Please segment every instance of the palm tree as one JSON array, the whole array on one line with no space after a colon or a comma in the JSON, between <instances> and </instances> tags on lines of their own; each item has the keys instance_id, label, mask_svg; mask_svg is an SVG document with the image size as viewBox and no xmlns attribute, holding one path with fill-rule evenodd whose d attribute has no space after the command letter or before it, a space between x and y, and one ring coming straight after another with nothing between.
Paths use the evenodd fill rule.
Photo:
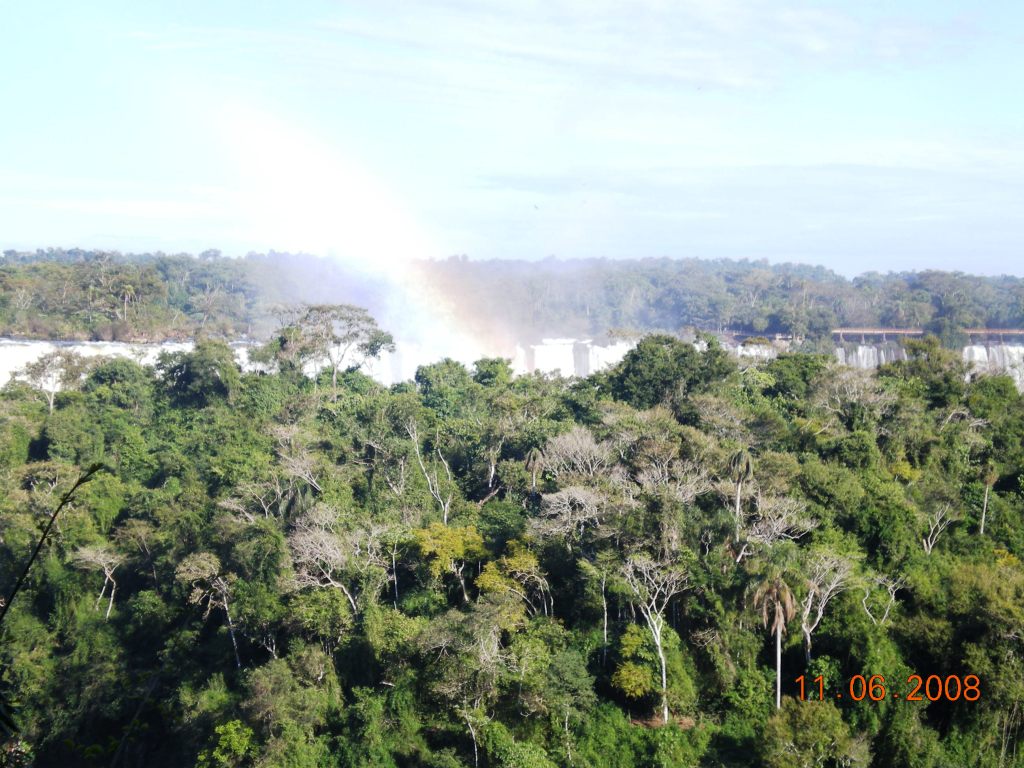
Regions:
<instances>
[{"instance_id":1,"label":"palm tree","mask_svg":"<svg viewBox=\"0 0 1024 768\"><path fill-rule=\"evenodd\" d=\"M533 447L527 454L525 462L525 467L531 474L531 493L536 493L537 480L538 474L543 471L545 463L545 456L539 447Z\"/></svg>"},{"instance_id":2,"label":"palm tree","mask_svg":"<svg viewBox=\"0 0 1024 768\"><path fill-rule=\"evenodd\" d=\"M770 631L776 635L776 707L781 708L781 659L782 637L787 623L794 618L796 611L795 601L791 590L784 580L780 572L774 571L760 584L755 592L753 600L754 607L761 610L764 625L767 629L771 620Z\"/></svg>"},{"instance_id":3,"label":"palm tree","mask_svg":"<svg viewBox=\"0 0 1024 768\"><path fill-rule=\"evenodd\" d=\"M135 290L133 286L129 284L124 284L121 288L120 292L121 294L120 298L123 300L123 321L127 322L128 305L135 297Z\"/></svg>"},{"instance_id":4,"label":"palm tree","mask_svg":"<svg viewBox=\"0 0 1024 768\"><path fill-rule=\"evenodd\" d=\"M735 498L734 509L736 530L735 534L737 541L740 536L742 521L742 494L743 484L753 479L753 461L747 449L740 449L730 458L730 476L735 486Z\"/></svg>"}]
</instances>

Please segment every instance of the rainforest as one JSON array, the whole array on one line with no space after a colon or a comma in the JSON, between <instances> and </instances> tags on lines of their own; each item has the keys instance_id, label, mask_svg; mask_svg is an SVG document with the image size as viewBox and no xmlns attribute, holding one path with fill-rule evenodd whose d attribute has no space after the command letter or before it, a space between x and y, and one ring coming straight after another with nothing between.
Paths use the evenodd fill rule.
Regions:
<instances>
[{"instance_id":1,"label":"rainforest","mask_svg":"<svg viewBox=\"0 0 1024 768\"><path fill-rule=\"evenodd\" d=\"M505 767L760 766L1019 766L1024 697L1024 401L1009 377L974 375L934 337L906 340L906 358L869 372L840 366L828 356L790 352L764 362L736 361L710 335L693 344L666 334L648 333L616 366L585 378L513 374L506 359L484 358L469 366L447 359L419 366L414 379L385 388L359 370L389 339L364 310L336 306L326 322L283 324L258 351L262 370L242 373L226 343L201 336L193 349L164 354L156 366L54 352L39 375L15 378L0 391L0 582L5 599L0 636L5 765ZM845 695L857 674L905 697L911 676L978 681L975 696L921 689L920 701ZM308 362L333 347L339 356L311 371Z\"/></svg>"}]
</instances>

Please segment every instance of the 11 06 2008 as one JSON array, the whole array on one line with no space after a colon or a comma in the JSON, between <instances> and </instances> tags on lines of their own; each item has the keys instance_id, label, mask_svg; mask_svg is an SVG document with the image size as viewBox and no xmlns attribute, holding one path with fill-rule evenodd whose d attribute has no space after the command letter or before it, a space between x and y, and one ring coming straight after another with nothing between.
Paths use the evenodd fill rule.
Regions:
<instances>
[{"instance_id":1,"label":"11 06 2008","mask_svg":"<svg viewBox=\"0 0 1024 768\"><path fill-rule=\"evenodd\" d=\"M803 701L824 699L861 701L865 699L878 702L885 700L922 701L978 701L981 697L981 683L978 675L970 674L962 677L958 675L911 675L905 680L887 682L883 675L857 675L851 676L846 685L834 689L826 683L822 675L808 681L803 674L794 680L799 686L799 699Z\"/></svg>"}]
</instances>

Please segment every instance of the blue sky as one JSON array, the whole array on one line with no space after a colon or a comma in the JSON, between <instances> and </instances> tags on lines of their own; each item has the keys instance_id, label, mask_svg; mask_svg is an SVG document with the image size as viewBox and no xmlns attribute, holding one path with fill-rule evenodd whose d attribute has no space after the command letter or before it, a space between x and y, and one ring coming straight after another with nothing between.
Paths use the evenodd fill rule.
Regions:
<instances>
[{"instance_id":1,"label":"blue sky","mask_svg":"<svg viewBox=\"0 0 1024 768\"><path fill-rule=\"evenodd\" d=\"M280 2L0 2L0 247L73 246L165 251L303 249L399 270L406 259L467 254L472 258L619 257L732 257L820 263L849 275L871 270L943 268L985 273L1024 273L1024 4L1017 2L816 2L748 0L477 2Z\"/></svg>"}]
</instances>

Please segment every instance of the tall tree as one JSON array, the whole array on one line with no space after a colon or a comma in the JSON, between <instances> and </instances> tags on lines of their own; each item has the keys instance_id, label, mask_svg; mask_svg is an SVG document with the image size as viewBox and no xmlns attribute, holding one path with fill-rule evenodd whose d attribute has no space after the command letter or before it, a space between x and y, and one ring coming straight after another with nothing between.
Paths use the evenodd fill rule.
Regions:
<instances>
[{"instance_id":1,"label":"tall tree","mask_svg":"<svg viewBox=\"0 0 1024 768\"><path fill-rule=\"evenodd\" d=\"M223 571L219 560L214 554L207 552L197 552L186 557L176 569L176 577L179 582L192 588L189 598L189 602L197 605L206 604L204 619L208 617L214 607L224 610L237 668L242 668L233 618L231 612L232 592L236 577L232 574Z\"/></svg>"},{"instance_id":2,"label":"tall tree","mask_svg":"<svg viewBox=\"0 0 1024 768\"><path fill-rule=\"evenodd\" d=\"M775 636L776 646L776 708L781 708L781 689L782 637L786 628L786 624L796 616L795 598L780 569L772 568L765 576L754 593L753 602L755 609L760 609L764 626Z\"/></svg>"},{"instance_id":3,"label":"tall tree","mask_svg":"<svg viewBox=\"0 0 1024 768\"><path fill-rule=\"evenodd\" d=\"M634 604L639 608L654 643L660 666L661 711L664 724L669 722L667 667L664 644L664 634L666 627L665 611L673 598L683 591L688 581L688 573L680 563L655 560L644 553L629 557L623 566L622 573L634 597Z\"/></svg>"},{"instance_id":4,"label":"tall tree","mask_svg":"<svg viewBox=\"0 0 1024 768\"><path fill-rule=\"evenodd\" d=\"M86 370L86 361L78 354L66 349L57 349L43 355L14 374L15 377L22 378L41 392L51 414L54 409L55 399L58 392L76 386L81 380Z\"/></svg>"},{"instance_id":5,"label":"tall tree","mask_svg":"<svg viewBox=\"0 0 1024 768\"><path fill-rule=\"evenodd\" d=\"M110 546L104 545L97 546L85 546L78 549L73 556L73 561L77 567L87 570L98 570L103 573L104 579L102 587L96 601L95 608L98 609L106 591L108 583L111 587L105 617L109 620L117 589L117 582L114 576L115 571L124 561L124 557Z\"/></svg>"},{"instance_id":6,"label":"tall tree","mask_svg":"<svg viewBox=\"0 0 1024 768\"><path fill-rule=\"evenodd\" d=\"M308 305L297 323L304 336L310 340L312 349L322 354L331 367L332 395L337 398L338 375L345 365L358 369L369 359L377 358L384 351L394 351L394 341L390 334L380 329L373 317L363 308L346 304Z\"/></svg>"},{"instance_id":7,"label":"tall tree","mask_svg":"<svg viewBox=\"0 0 1024 768\"><path fill-rule=\"evenodd\" d=\"M848 557L825 552L814 556L809 564L806 582L807 592L801 603L801 628L804 640L806 660L810 663L813 632L818 628L829 603L846 588L852 571L852 562Z\"/></svg>"}]
</instances>

